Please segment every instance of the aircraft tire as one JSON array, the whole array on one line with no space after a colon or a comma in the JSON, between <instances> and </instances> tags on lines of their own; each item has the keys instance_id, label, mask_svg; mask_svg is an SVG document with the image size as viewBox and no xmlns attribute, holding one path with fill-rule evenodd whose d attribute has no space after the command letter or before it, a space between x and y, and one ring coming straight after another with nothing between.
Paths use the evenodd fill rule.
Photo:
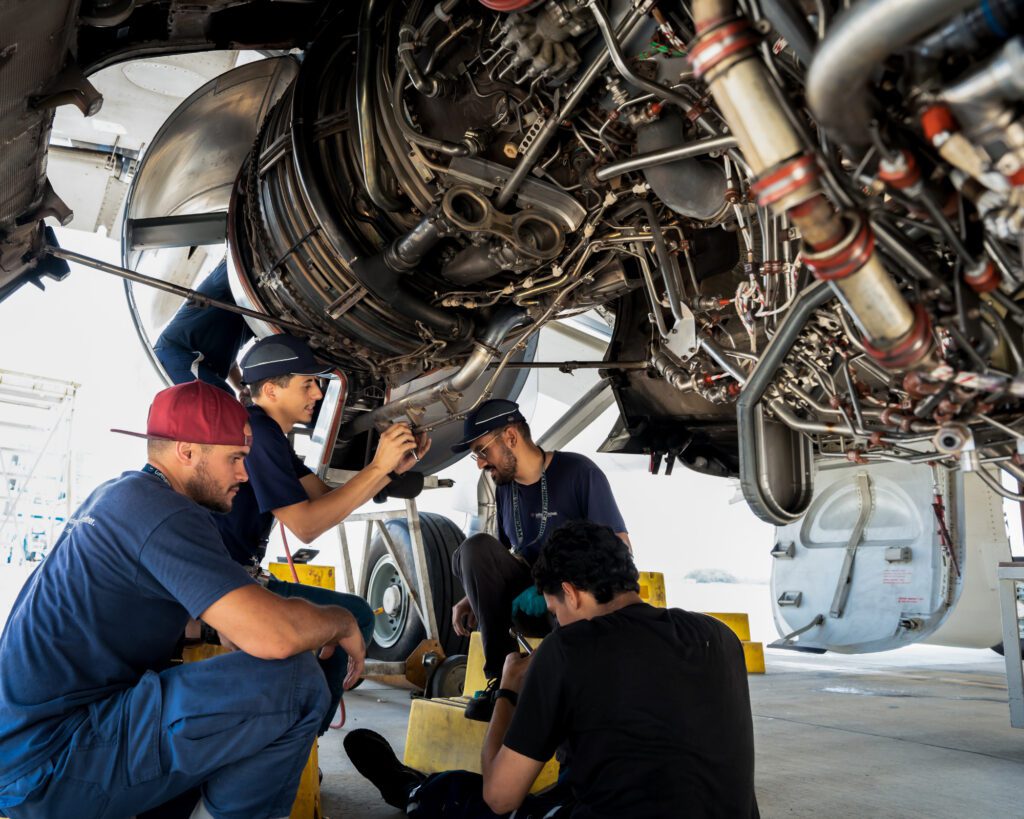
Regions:
<instances>
[{"instance_id":1,"label":"aircraft tire","mask_svg":"<svg viewBox=\"0 0 1024 819\"><path fill-rule=\"evenodd\" d=\"M373 610L384 607L387 611L377 615L373 640L368 648L368 657L379 660L404 661L426 636L426 631L417 614L408 590L399 575L382 536L378 533L371 543L365 558L369 567L366 587L361 591ZM465 595L462 587L452 570L454 553L465 538L460 528L445 516L422 512L419 516L441 646L448 657L468 652L468 639L455 634L451 618L452 606ZM405 550L409 565L413 566L412 549L407 519L388 520L385 525L396 548Z\"/></svg>"}]
</instances>

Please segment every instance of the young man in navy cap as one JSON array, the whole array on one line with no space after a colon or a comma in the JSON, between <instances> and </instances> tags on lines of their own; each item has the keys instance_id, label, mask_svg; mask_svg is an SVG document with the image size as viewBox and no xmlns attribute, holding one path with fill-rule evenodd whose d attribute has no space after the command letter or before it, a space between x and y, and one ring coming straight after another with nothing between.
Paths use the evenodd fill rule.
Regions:
<instances>
[{"instance_id":1,"label":"young man in navy cap","mask_svg":"<svg viewBox=\"0 0 1024 819\"><path fill-rule=\"evenodd\" d=\"M390 483L389 472L404 473L416 463L418 448L421 456L429 447L429 441L418 442L407 424L395 424L382 434L373 461L343 486L332 489L306 467L293 450L286 436L296 424L311 422L316 402L323 396L317 379L330 373L301 338L281 334L261 339L246 353L241 362L243 382L250 387L253 405L248 412L253 434L253 445L245 461L250 483L243 486L230 513L216 520L231 557L245 565L257 568L265 555L268 538L275 519L307 544L335 526ZM267 578L267 589L284 597L302 597L318 604L343 606L354 614L368 643L372 636L375 618L367 603L359 596ZM321 664L333 698L320 732L326 732L342 694L346 668L345 658L339 652Z\"/></svg>"},{"instance_id":2,"label":"young man in navy cap","mask_svg":"<svg viewBox=\"0 0 1024 819\"><path fill-rule=\"evenodd\" d=\"M466 716L487 720L492 709L494 685L500 676L506 655L516 647L509 633L513 603L526 616L543 616L546 610L542 599L532 591L530 570L548 535L562 524L575 520L587 520L608 526L629 545L627 530L604 473L589 459L576 453L546 452L533 442L528 424L515 402L496 398L483 403L465 419L463 440L451 448L456 452L470 451L479 468L487 471L496 484L498 538L482 532L467 539L456 552L454 570L468 594L452 608L455 632L466 637L474 627L479 626L484 645L485 673L489 681L488 694L470 701Z\"/></svg>"},{"instance_id":3,"label":"young man in navy cap","mask_svg":"<svg viewBox=\"0 0 1024 819\"><path fill-rule=\"evenodd\" d=\"M310 748L328 705L328 691L311 651L327 655L339 647L350 658L349 686L361 675L366 650L354 617L347 610L285 599L267 592L227 555L210 511L227 511L247 478L244 462L252 437L245 409L222 390L198 381L161 391L152 402L147 427L148 463L98 487L74 514L48 556L22 588L0 640L0 811L14 819L121 819L147 810L201 784L203 792L193 819L265 819L288 816ZM189 618L202 618L242 650L201 662L170 667L170 660Z\"/></svg>"},{"instance_id":4,"label":"young man in navy cap","mask_svg":"<svg viewBox=\"0 0 1024 819\"><path fill-rule=\"evenodd\" d=\"M154 352L172 382L176 384L186 383L197 377L233 395L232 386L238 392L242 388L239 369L235 361L239 350L253 335L243 316L222 309L186 302L175 314L154 345ZM228 279L226 260L222 260L196 289L198 293L222 302L234 303ZM195 364L201 353L201 360Z\"/></svg>"}]
</instances>

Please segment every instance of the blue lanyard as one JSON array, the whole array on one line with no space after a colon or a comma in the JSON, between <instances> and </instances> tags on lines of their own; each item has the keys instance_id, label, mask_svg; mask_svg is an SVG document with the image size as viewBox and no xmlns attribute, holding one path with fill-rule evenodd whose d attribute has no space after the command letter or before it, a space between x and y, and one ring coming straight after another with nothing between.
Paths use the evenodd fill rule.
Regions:
<instances>
[{"instance_id":1,"label":"blue lanyard","mask_svg":"<svg viewBox=\"0 0 1024 819\"><path fill-rule=\"evenodd\" d=\"M144 473L154 475L163 481L166 485L170 486L170 483L167 477L156 467L148 463L142 467L141 471Z\"/></svg>"},{"instance_id":2,"label":"blue lanyard","mask_svg":"<svg viewBox=\"0 0 1024 819\"><path fill-rule=\"evenodd\" d=\"M546 475L546 468L542 468L542 473L540 478L542 507L541 512L541 524L537 536L528 544L523 544L524 532L519 505L519 494L518 483L513 487L512 498L512 506L514 522L518 544L516 551L521 551L528 546L542 541L546 528L549 506L549 499Z\"/></svg>"}]
</instances>

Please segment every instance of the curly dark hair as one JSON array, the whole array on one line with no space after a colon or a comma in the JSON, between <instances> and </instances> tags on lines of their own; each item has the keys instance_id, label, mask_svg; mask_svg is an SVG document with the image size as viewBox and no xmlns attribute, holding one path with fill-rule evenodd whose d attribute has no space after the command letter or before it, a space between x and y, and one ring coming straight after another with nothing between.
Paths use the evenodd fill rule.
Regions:
<instances>
[{"instance_id":1,"label":"curly dark hair","mask_svg":"<svg viewBox=\"0 0 1024 819\"><path fill-rule=\"evenodd\" d=\"M533 568L534 582L539 592L562 596L561 583L565 581L580 589L592 593L599 604L607 603L619 592L639 592L638 574L627 544L608 527L583 520L567 522L551 533L545 543Z\"/></svg>"}]
</instances>

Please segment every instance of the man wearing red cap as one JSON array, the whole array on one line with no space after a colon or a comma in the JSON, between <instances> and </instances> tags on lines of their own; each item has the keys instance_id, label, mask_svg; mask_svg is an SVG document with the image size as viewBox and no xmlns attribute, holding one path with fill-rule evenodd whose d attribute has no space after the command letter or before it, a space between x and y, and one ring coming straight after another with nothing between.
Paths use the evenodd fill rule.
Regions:
<instances>
[{"instance_id":1,"label":"man wearing red cap","mask_svg":"<svg viewBox=\"0 0 1024 819\"><path fill-rule=\"evenodd\" d=\"M71 518L47 558L23 587L0 639L0 668L18 671L0 676L0 807L12 819L122 819L149 809L199 785L203 796L192 815L197 819L269 819L289 814L308 751L328 704L328 692L312 651L330 655L338 646L350 657L348 686L361 675L365 649L356 621L347 610L278 597L262 588L227 554L210 511L226 512L247 478L244 462L251 440L246 410L225 392L199 381L166 389L154 398L147 427L148 463L97 488ZM242 650L199 663L169 666L188 618L202 618Z\"/></svg>"}]
</instances>

